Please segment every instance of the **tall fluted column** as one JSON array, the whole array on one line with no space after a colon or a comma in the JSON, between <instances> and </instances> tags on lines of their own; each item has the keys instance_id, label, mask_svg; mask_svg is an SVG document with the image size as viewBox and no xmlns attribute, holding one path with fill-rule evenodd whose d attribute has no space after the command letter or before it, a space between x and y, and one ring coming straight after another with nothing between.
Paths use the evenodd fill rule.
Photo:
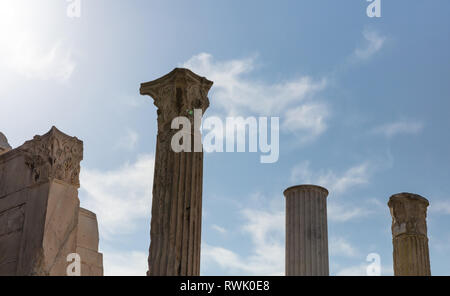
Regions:
<instances>
[{"instance_id":1,"label":"tall fluted column","mask_svg":"<svg viewBox=\"0 0 450 296\"><path fill-rule=\"evenodd\" d=\"M325 188L313 185L301 185L288 188L284 192L286 199L286 255L285 270L286 276L329 276L328 244L327 217L327 200L328 192Z\"/></svg>"},{"instance_id":2,"label":"tall fluted column","mask_svg":"<svg viewBox=\"0 0 450 296\"><path fill-rule=\"evenodd\" d=\"M408 193L400 193L390 197L388 204L392 218L393 253L394 267L394 274L397 276L431 276L426 219L427 213L427 208L429 204L428 200L419 195Z\"/></svg>"},{"instance_id":3,"label":"tall fluted column","mask_svg":"<svg viewBox=\"0 0 450 296\"><path fill-rule=\"evenodd\" d=\"M193 119L200 109L203 114L209 105L208 93L213 83L205 78L197 75L188 69L177 68L168 74L156 80L141 85L140 94L145 95L150 95L154 100L158 116L158 129L153 190L151 230L151 241L148 260L149 268L148 275L187 276L200 276L201 225L202 219L202 189L203 167L203 152L198 152L199 144L201 148L200 123L201 117ZM171 128L172 119L180 116L188 118L191 125L191 152L174 152L171 144L173 136L180 131Z\"/></svg>"}]
</instances>

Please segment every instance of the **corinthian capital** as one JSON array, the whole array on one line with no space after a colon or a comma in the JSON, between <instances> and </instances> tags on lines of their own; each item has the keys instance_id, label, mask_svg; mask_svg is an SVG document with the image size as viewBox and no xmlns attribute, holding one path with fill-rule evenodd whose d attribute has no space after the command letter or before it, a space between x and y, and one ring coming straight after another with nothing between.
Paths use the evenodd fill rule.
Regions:
<instances>
[{"instance_id":1,"label":"corinthian capital","mask_svg":"<svg viewBox=\"0 0 450 296\"><path fill-rule=\"evenodd\" d=\"M80 183L79 179L80 167L80 163L83 158L83 142L75 137L71 137L59 131L56 127L52 127L48 133L42 136L36 136L31 140L17 148L26 155L26 164L32 171L34 183L50 179L57 179L73 185L79 187Z\"/></svg>"},{"instance_id":2,"label":"corinthian capital","mask_svg":"<svg viewBox=\"0 0 450 296\"><path fill-rule=\"evenodd\" d=\"M140 95L150 95L154 100L155 107L158 107L158 122L162 128L171 122L175 117L184 116L190 118L194 109L202 109L203 114L209 106L208 93L214 82L208 80L204 77L199 76L188 69L182 68L176 68L168 74L156 80L141 84Z\"/></svg>"}]
</instances>

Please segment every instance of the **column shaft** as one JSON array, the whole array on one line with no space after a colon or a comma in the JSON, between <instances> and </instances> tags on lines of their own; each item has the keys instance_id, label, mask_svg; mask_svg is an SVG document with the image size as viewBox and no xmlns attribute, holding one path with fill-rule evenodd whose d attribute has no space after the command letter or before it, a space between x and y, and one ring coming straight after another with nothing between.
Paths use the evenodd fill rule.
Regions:
<instances>
[{"instance_id":1,"label":"column shaft","mask_svg":"<svg viewBox=\"0 0 450 296\"><path fill-rule=\"evenodd\" d=\"M327 213L326 199L328 194L327 190L321 187L310 185L304 185L288 188L284 193L286 200L286 276L325 276L329 275L328 251Z\"/></svg>"}]
</instances>

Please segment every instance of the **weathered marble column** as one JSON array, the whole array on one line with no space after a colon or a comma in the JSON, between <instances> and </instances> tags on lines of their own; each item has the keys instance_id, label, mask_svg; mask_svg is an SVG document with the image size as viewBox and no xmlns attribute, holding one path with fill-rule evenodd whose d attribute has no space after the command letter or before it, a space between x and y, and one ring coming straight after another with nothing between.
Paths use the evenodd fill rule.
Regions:
<instances>
[{"instance_id":1,"label":"weathered marble column","mask_svg":"<svg viewBox=\"0 0 450 296\"><path fill-rule=\"evenodd\" d=\"M394 267L394 274L397 276L431 276L429 253L426 220L427 212L427 208L429 204L428 200L419 195L408 193L400 193L390 197L388 204L392 218L393 253Z\"/></svg>"},{"instance_id":2,"label":"weathered marble column","mask_svg":"<svg viewBox=\"0 0 450 296\"><path fill-rule=\"evenodd\" d=\"M285 270L286 276L329 276L328 244L327 217L327 200L328 192L325 188L313 185L301 185L288 188L284 192L286 199L286 255Z\"/></svg>"},{"instance_id":3,"label":"weathered marble column","mask_svg":"<svg viewBox=\"0 0 450 296\"><path fill-rule=\"evenodd\" d=\"M148 260L149 268L147 275L190 276L198 276L200 272L200 264L202 204L203 154L202 152L174 152L171 146L172 137L180 130L171 129L171 123L174 118L180 116L188 117L191 127L191 147L193 151L195 141L200 141L201 148L200 122L194 122L194 110L201 110L203 114L209 105L208 93L213 83L205 78L197 75L188 69L177 68L168 74L156 80L141 85L140 94L152 96L158 111L158 128L153 189L151 232L151 241Z\"/></svg>"}]
</instances>

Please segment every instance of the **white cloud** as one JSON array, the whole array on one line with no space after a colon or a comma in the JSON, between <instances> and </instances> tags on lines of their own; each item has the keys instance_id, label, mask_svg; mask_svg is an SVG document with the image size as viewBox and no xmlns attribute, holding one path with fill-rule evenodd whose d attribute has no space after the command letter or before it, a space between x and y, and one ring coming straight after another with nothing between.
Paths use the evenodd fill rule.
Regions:
<instances>
[{"instance_id":1,"label":"white cloud","mask_svg":"<svg viewBox=\"0 0 450 296\"><path fill-rule=\"evenodd\" d=\"M284 275L284 254L285 250L284 243L284 233L285 221L284 212L273 212L250 209L246 209L242 211L242 216L246 219L246 223L242 227L242 231L250 238L252 245L252 251L250 255L244 257L232 251L222 247L212 246L204 243L202 247L202 259L204 264L208 265L212 263L217 264L218 266L235 274L258 275Z\"/></svg>"},{"instance_id":2,"label":"white cloud","mask_svg":"<svg viewBox=\"0 0 450 296\"><path fill-rule=\"evenodd\" d=\"M148 264L147 262L148 254L143 252L133 251L125 251L121 252L112 250L103 252L103 256L104 276L145 276L148 269Z\"/></svg>"},{"instance_id":3,"label":"white cloud","mask_svg":"<svg viewBox=\"0 0 450 296\"><path fill-rule=\"evenodd\" d=\"M123 137L119 138L118 142L117 143L117 147L120 148L128 150L132 150L135 149L137 144L139 140L139 134L133 130L129 129L128 129Z\"/></svg>"},{"instance_id":4,"label":"white cloud","mask_svg":"<svg viewBox=\"0 0 450 296\"><path fill-rule=\"evenodd\" d=\"M291 170L291 178L290 176L291 182L292 182L296 184L299 183L305 183L309 184L313 183L312 179L313 177L313 173L310 168L310 162L308 161L304 161L294 166Z\"/></svg>"},{"instance_id":5,"label":"white cloud","mask_svg":"<svg viewBox=\"0 0 450 296\"><path fill-rule=\"evenodd\" d=\"M355 257L359 256L359 251L353 246L348 241L341 237L332 237L329 243L330 245L330 255L334 256Z\"/></svg>"},{"instance_id":6,"label":"white cloud","mask_svg":"<svg viewBox=\"0 0 450 296\"><path fill-rule=\"evenodd\" d=\"M339 193L343 193L349 189L358 185L367 184L369 180L369 167L368 163L363 163L350 168L340 175L336 175L333 171L329 170L328 172L323 175L319 175L318 184L322 184L333 192Z\"/></svg>"},{"instance_id":7,"label":"white cloud","mask_svg":"<svg viewBox=\"0 0 450 296\"><path fill-rule=\"evenodd\" d=\"M328 189L332 193L341 194L350 189L356 186L366 184L369 182L370 172L370 167L368 162L365 162L347 169L344 173L338 174L331 170L322 170L317 173L311 171L309 167L310 163L307 161L294 166L291 172L291 181L295 183L309 183L322 186Z\"/></svg>"},{"instance_id":8,"label":"white cloud","mask_svg":"<svg viewBox=\"0 0 450 296\"><path fill-rule=\"evenodd\" d=\"M363 36L365 40L365 42L364 46L356 49L354 53L354 56L359 60L366 60L368 59L381 50L386 41L386 37L380 35L377 31L367 29L363 31Z\"/></svg>"},{"instance_id":9,"label":"white cloud","mask_svg":"<svg viewBox=\"0 0 450 296\"><path fill-rule=\"evenodd\" d=\"M219 226L215 224L214 224L210 227L220 233L224 234L228 232L227 231L224 227Z\"/></svg>"},{"instance_id":10,"label":"white cloud","mask_svg":"<svg viewBox=\"0 0 450 296\"><path fill-rule=\"evenodd\" d=\"M367 276L367 268L368 264L361 264L359 265L351 266L340 269L336 274L336 276Z\"/></svg>"},{"instance_id":11,"label":"white cloud","mask_svg":"<svg viewBox=\"0 0 450 296\"><path fill-rule=\"evenodd\" d=\"M248 268L242 260L239 255L232 251L222 247L212 246L207 244L203 242L202 245L201 258L202 262L202 266L207 265L211 262L219 265L219 267L235 272L236 270L248 272L247 268Z\"/></svg>"},{"instance_id":12,"label":"white cloud","mask_svg":"<svg viewBox=\"0 0 450 296\"><path fill-rule=\"evenodd\" d=\"M245 236L249 238L251 245L249 254L244 256L237 252L222 246L215 246L202 242L202 266L208 266L212 268L216 266L215 270L222 270L231 274L238 275L284 275L285 251L285 214L284 210L258 210L247 208L240 212L246 221L240 228ZM341 237L332 237L330 240L330 255L333 257L355 258L360 256L361 252L347 240ZM357 268L352 267L339 271L340 274L354 274ZM350 214L344 219L347 220L353 218L355 214ZM276 205L271 205L276 208Z\"/></svg>"},{"instance_id":13,"label":"white cloud","mask_svg":"<svg viewBox=\"0 0 450 296\"><path fill-rule=\"evenodd\" d=\"M440 213L448 215L450 215L450 201L446 201L442 200L440 201L433 201L433 202L429 208L429 211L435 213Z\"/></svg>"},{"instance_id":14,"label":"white cloud","mask_svg":"<svg viewBox=\"0 0 450 296\"><path fill-rule=\"evenodd\" d=\"M331 201L330 200L327 206L328 218L330 221L339 222L347 222L347 221L364 217L371 213L368 209L360 207L345 205Z\"/></svg>"},{"instance_id":15,"label":"white cloud","mask_svg":"<svg viewBox=\"0 0 450 296\"><path fill-rule=\"evenodd\" d=\"M376 134L380 134L386 136L387 138L391 138L397 135L402 134L416 134L420 133L423 129L425 125L421 122L413 121L400 120L402 121L399 121L383 125L376 128L372 131Z\"/></svg>"},{"instance_id":16,"label":"white cloud","mask_svg":"<svg viewBox=\"0 0 450 296\"><path fill-rule=\"evenodd\" d=\"M214 105L223 110L227 116L280 116L282 121L286 119L285 127L288 132L297 131L307 132L313 136L321 134L326 128L326 120L330 111L325 103L309 102L313 96L324 89L327 85L326 79L315 80L309 76L305 76L278 83L266 83L248 78L248 74L255 70L255 57L223 61L214 61L212 54L202 53L192 57L181 66L190 69L196 73L214 81L213 92ZM298 118L299 113L303 118Z\"/></svg>"},{"instance_id":17,"label":"white cloud","mask_svg":"<svg viewBox=\"0 0 450 296\"><path fill-rule=\"evenodd\" d=\"M29 1L10 1L0 3L0 72L6 72L1 75L7 76L8 70L27 78L47 80L53 80L61 82L67 81L74 71L76 64L72 57L72 51L65 47L61 40L48 41L43 32L46 32L45 27L37 21L47 12L43 9L46 5Z\"/></svg>"},{"instance_id":18,"label":"white cloud","mask_svg":"<svg viewBox=\"0 0 450 296\"><path fill-rule=\"evenodd\" d=\"M111 236L117 234L130 233L134 230L139 219L148 219L150 216L150 208L152 197L151 193L153 180L154 166L154 155L141 155L135 163L131 164L125 164L119 169L108 171L100 171L83 168L81 171L81 186L83 201L82 206L96 213L98 218L100 233L104 239L111 239Z\"/></svg>"},{"instance_id":19,"label":"white cloud","mask_svg":"<svg viewBox=\"0 0 450 296\"><path fill-rule=\"evenodd\" d=\"M309 138L302 138L306 140L312 139L322 134L327 128L326 120L330 112L328 110L328 106L324 104L311 104L307 103L298 107L291 109L287 111L284 118L283 127L287 130L293 132L304 131L309 132Z\"/></svg>"}]
</instances>

